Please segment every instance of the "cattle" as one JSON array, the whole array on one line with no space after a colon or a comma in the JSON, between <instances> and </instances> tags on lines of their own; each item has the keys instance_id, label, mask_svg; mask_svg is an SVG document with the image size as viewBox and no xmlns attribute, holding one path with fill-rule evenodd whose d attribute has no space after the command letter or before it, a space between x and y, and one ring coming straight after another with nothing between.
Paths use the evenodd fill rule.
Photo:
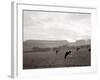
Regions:
<instances>
[{"instance_id":1,"label":"cattle","mask_svg":"<svg viewBox=\"0 0 100 80\"><path fill-rule=\"evenodd\" d=\"M77 51L81 50L80 49L79 46L76 50Z\"/></svg>"},{"instance_id":2,"label":"cattle","mask_svg":"<svg viewBox=\"0 0 100 80\"><path fill-rule=\"evenodd\" d=\"M91 50L89 47L88 51L90 52Z\"/></svg>"},{"instance_id":3,"label":"cattle","mask_svg":"<svg viewBox=\"0 0 100 80\"><path fill-rule=\"evenodd\" d=\"M60 51L56 50L56 54L58 54L58 52Z\"/></svg>"},{"instance_id":4,"label":"cattle","mask_svg":"<svg viewBox=\"0 0 100 80\"><path fill-rule=\"evenodd\" d=\"M71 51L66 51L64 57L65 60L66 58L70 53L71 55Z\"/></svg>"}]
</instances>

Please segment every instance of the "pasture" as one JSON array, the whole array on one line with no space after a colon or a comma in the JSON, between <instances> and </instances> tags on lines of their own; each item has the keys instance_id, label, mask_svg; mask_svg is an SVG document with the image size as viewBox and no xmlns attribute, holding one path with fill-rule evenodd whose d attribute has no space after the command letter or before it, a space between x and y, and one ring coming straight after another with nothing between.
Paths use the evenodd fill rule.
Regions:
<instances>
[{"instance_id":1,"label":"pasture","mask_svg":"<svg viewBox=\"0 0 100 80\"><path fill-rule=\"evenodd\" d=\"M56 49L52 48L49 49L44 51L29 51L25 53L24 51L23 53L23 69L29 69L44 68L48 68L63 67L74 67L78 66L76 67L81 66L81 67L84 66L90 66L91 64L91 52L89 50L90 46L86 46L86 45L82 47L81 46L79 50L77 50L78 46L70 47L61 47L57 49L59 51L56 51ZM64 58L66 51L67 51L69 50L71 51L71 55L70 53L66 58L65 60Z\"/></svg>"}]
</instances>

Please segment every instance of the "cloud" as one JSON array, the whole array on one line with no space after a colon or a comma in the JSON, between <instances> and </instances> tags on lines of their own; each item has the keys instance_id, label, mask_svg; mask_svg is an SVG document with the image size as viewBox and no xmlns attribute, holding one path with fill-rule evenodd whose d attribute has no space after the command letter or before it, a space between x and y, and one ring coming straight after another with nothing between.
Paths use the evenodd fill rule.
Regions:
<instances>
[{"instance_id":1,"label":"cloud","mask_svg":"<svg viewBox=\"0 0 100 80\"><path fill-rule=\"evenodd\" d=\"M88 39L90 38L91 28L90 23L91 25L91 19L90 21L91 16L90 14L86 14L74 13L63 13L51 12L47 12L31 11L24 11L24 40L35 39L50 40L69 40L70 42L73 41L81 39Z\"/></svg>"}]
</instances>

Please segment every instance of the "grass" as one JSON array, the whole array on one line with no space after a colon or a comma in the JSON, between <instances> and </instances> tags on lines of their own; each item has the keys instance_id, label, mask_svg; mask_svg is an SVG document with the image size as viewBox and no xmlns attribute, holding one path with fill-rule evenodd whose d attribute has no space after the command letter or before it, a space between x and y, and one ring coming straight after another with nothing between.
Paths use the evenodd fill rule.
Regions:
<instances>
[{"instance_id":1,"label":"grass","mask_svg":"<svg viewBox=\"0 0 100 80\"><path fill-rule=\"evenodd\" d=\"M68 67L83 66L90 66L91 64L91 53L88 51L89 47L85 46L86 47L81 47L77 52L76 48L78 47L73 47L67 48L69 47L64 47L60 48L57 54L56 55L56 51L53 49L51 49L47 51L38 51L36 52L32 51L24 53L23 54L23 69L30 69L43 68L47 68L62 67ZM65 52L69 50L73 51L72 52L70 55L69 54L65 60L64 58Z\"/></svg>"}]
</instances>

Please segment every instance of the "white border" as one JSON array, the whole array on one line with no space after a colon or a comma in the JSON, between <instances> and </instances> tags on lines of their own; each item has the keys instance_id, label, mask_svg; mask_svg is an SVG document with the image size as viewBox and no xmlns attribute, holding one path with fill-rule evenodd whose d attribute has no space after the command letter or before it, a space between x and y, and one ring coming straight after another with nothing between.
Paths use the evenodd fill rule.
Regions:
<instances>
[{"instance_id":1,"label":"white border","mask_svg":"<svg viewBox=\"0 0 100 80\"><path fill-rule=\"evenodd\" d=\"M96 53L95 48L96 48L95 41L96 41L95 38L95 31L94 31L96 27L96 8L92 8L80 7L62 6L46 5L27 4L23 3L17 3L13 2L12 5L13 8L12 9L13 18L12 19L12 39L13 43L12 48L13 46L12 55L12 77L16 78L21 77L19 78L24 77L39 77L52 76L57 75L55 76L70 74L74 73L78 73L95 72L96 70L96 56L95 51ZM72 68L74 67L64 68L55 68L37 69L23 70L23 63L22 59L23 55L22 50L22 11L23 9L28 10L37 10L54 11L70 12L87 13L91 13L91 19L92 25L91 23L92 29L92 43L91 41L92 46L90 47L92 47L91 60L91 66L85 67L76 67Z\"/></svg>"}]
</instances>

